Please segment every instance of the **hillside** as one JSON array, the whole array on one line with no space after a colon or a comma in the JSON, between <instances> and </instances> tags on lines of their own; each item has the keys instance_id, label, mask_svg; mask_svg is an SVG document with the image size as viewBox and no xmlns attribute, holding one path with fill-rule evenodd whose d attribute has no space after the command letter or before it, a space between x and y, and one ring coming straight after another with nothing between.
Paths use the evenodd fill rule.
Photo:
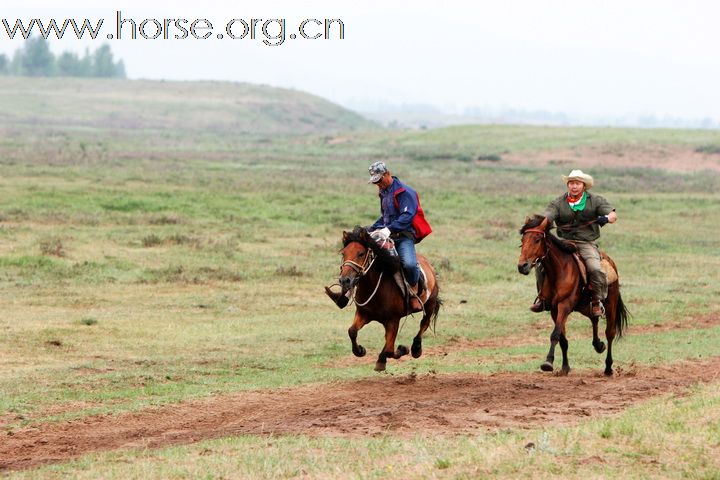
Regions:
<instances>
[{"instance_id":1,"label":"hillside","mask_svg":"<svg viewBox=\"0 0 720 480\"><path fill-rule=\"evenodd\" d=\"M212 131L216 133L251 134L291 134L328 133L373 128L373 123L357 114L321 98L299 91L242 83L204 81L200 82L175 82L138 80L0 77L0 125L10 126L83 127L132 130Z\"/></svg>"}]
</instances>

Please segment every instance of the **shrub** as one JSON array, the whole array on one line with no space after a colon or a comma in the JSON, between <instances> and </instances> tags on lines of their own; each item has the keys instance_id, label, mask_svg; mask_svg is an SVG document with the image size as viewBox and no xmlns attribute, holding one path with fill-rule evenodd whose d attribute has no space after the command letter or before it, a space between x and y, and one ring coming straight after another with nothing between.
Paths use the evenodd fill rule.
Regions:
<instances>
[{"instance_id":1,"label":"shrub","mask_svg":"<svg viewBox=\"0 0 720 480\"><path fill-rule=\"evenodd\" d=\"M695 148L695 152L699 153L720 154L720 145L714 144L709 144L711 145L706 145L700 146Z\"/></svg>"},{"instance_id":2,"label":"shrub","mask_svg":"<svg viewBox=\"0 0 720 480\"><path fill-rule=\"evenodd\" d=\"M41 239L39 244L40 250L42 255L49 256L64 257L65 253L64 246L61 239L58 237L46 237L48 238Z\"/></svg>"},{"instance_id":3,"label":"shrub","mask_svg":"<svg viewBox=\"0 0 720 480\"><path fill-rule=\"evenodd\" d=\"M289 267L281 266L276 269L275 274L279 276L301 277L305 274L294 265Z\"/></svg>"},{"instance_id":4,"label":"shrub","mask_svg":"<svg viewBox=\"0 0 720 480\"><path fill-rule=\"evenodd\" d=\"M142 243L144 247L151 247L159 245L163 242L161 238L155 234L151 234L146 236L142 239Z\"/></svg>"}]
</instances>

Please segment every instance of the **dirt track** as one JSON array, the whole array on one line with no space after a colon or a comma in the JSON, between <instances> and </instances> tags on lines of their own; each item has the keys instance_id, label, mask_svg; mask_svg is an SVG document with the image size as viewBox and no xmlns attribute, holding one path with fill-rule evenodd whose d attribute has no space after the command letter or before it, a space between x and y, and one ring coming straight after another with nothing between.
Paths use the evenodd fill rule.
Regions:
<instances>
[{"instance_id":1,"label":"dirt track","mask_svg":"<svg viewBox=\"0 0 720 480\"><path fill-rule=\"evenodd\" d=\"M534 152L526 152L503 155L503 161L524 166L533 165L555 165L574 168L615 167L628 167L631 158L632 167L637 168L643 167L680 172L696 172L704 170L715 171L720 171L720 155L716 154L697 152L691 149L678 146L656 146L634 147L630 146L614 147L608 146L596 147L586 146L573 149L561 150L545 150Z\"/></svg>"},{"instance_id":2,"label":"dirt track","mask_svg":"<svg viewBox=\"0 0 720 480\"><path fill-rule=\"evenodd\" d=\"M505 427L528 428L544 425L569 424L588 417L617 413L633 404L661 394L677 393L696 382L720 382L720 356L705 361L683 362L660 368L625 368L609 379L594 371L573 371L569 377L557 377L551 374L466 374L409 376L397 377L384 374L366 380L290 389L246 392L115 416L99 416L58 424L45 424L4 434L0 443L0 471L29 468L44 464L61 462L90 452L137 447L155 448L235 435L304 434L318 436L374 436L390 433L397 436L471 434Z\"/></svg>"}]
</instances>

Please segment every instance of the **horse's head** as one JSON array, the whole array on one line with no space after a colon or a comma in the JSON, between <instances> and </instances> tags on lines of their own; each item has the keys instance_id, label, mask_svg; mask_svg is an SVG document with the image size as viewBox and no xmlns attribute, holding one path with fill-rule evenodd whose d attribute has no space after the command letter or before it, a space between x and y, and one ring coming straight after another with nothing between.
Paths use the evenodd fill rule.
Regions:
<instances>
[{"instance_id":1,"label":"horse's head","mask_svg":"<svg viewBox=\"0 0 720 480\"><path fill-rule=\"evenodd\" d=\"M372 263L373 251L369 246L373 241L365 229L361 227L357 227L351 232L343 232L342 264L338 281L344 293L355 286L360 279L367 271Z\"/></svg>"},{"instance_id":2,"label":"horse's head","mask_svg":"<svg viewBox=\"0 0 720 480\"><path fill-rule=\"evenodd\" d=\"M539 215L535 215L532 217L528 217L520 230L522 236L520 256L518 262L518 270L521 274L528 275L533 267L547 254L547 248L546 239L549 223L546 217Z\"/></svg>"}]
</instances>

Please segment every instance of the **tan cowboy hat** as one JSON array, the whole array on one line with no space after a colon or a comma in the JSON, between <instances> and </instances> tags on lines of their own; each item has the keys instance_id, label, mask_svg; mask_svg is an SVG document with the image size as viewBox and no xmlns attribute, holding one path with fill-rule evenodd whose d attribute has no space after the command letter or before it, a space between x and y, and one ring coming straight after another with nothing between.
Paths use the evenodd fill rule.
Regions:
<instances>
[{"instance_id":1,"label":"tan cowboy hat","mask_svg":"<svg viewBox=\"0 0 720 480\"><path fill-rule=\"evenodd\" d=\"M585 185L585 189L588 190L592 187L594 182L593 177L585 173L578 169L579 170L572 170L569 175L566 176L562 175L563 181L567 186L568 182L572 180L582 181Z\"/></svg>"}]
</instances>

